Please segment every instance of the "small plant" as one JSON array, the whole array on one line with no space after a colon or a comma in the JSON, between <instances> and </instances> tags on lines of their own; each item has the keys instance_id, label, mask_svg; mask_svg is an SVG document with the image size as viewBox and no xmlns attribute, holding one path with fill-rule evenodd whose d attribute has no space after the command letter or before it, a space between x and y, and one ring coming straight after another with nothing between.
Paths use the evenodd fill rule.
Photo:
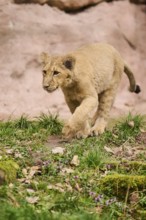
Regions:
<instances>
[{"instance_id":1,"label":"small plant","mask_svg":"<svg viewBox=\"0 0 146 220\"><path fill-rule=\"evenodd\" d=\"M63 126L61 122L58 120L58 116L48 115L47 115L43 113L42 113L40 117L38 118L39 122L39 126L41 126L43 128L48 129L50 134L52 135L56 134L60 134Z\"/></svg>"},{"instance_id":2,"label":"small plant","mask_svg":"<svg viewBox=\"0 0 146 220\"><path fill-rule=\"evenodd\" d=\"M85 157L84 161L85 163L85 165L86 163L88 167L92 167L94 168L98 167L102 165L105 159L105 155L104 155L102 150L99 148L97 149L93 150L95 149L93 149L89 151Z\"/></svg>"},{"instance_id":3,"label":"small plant","mask_svg":"<svg viewBox=\"0 0 146 220\"><path fill-rule=\"evenodd\" d=\"M14 127L20 129L27 129L31 126L31 122L28 120L26 116L21 116L20 119L16 120L15 124L14 122Z\"/></svg>"},{"instance_id":4,"label":"small plant","mask_svg":"<svg viewBox=\"0 0 146 220\"><path fill-rule=\"evenodd\" d=\"M115 132L118 136L118 139L121 140L125 141L132 138L136 137L136 135L138 135L140 131L141 126L142 128L143 121L143 117L140 115L133 116L129 113L128 117L122 122L117 124L117 126L115 128Z\"/></svg>"}]
</instances>

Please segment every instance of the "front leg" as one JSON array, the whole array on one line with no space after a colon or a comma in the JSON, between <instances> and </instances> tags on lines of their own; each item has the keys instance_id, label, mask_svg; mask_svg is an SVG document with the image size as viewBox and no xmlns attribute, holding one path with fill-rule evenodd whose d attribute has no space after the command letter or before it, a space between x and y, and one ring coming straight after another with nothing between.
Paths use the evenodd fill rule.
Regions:
<instances>
[{"instance_id":1,"label":"front leg","mask_svg":"<svg viewBox=\"0 0 146 220\"><path fill-rule=\"evenodd\" d=\"M66 138L78 137L78 136L82 137L86 137L89 135L90 131L88 122L89 116L92 111L95 107L96 109L98 105L98 100L96 96L88 96L81 102L80 106L78 106L75 110L73 114L66 125L65 125L63 129L63 133Z\"/></svg>"}]
</instances>

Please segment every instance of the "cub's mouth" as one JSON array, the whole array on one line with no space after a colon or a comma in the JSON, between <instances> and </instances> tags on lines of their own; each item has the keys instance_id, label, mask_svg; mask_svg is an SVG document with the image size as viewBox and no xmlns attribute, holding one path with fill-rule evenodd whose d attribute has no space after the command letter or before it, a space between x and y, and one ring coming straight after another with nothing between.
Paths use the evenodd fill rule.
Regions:
<instances>
[{"instance_id":1,"label":"cub's mouth","mask_svg":"<svg viewBox=\"0 0 146 220\"><path fill-rule=\"evenodd\" d=\"M44 90L45 90L49 93L51 93L59 88L58 87L58 86L55 87L43 86Z\"/></svg>"}]
</instances>

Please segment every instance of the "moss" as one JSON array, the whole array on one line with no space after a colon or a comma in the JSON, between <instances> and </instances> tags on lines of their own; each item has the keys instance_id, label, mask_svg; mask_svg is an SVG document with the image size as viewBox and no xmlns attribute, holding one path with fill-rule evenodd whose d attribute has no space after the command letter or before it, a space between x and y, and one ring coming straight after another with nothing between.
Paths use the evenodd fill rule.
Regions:
<instances>
[{"instance_id":1,"label":"moss","mask_svg":"<svg viewBox=\"0 0 146 220\"><path fill-rule=\"evenodd\" d=\"M119 197L125 197L128 191L130 193L135 190L141 190L145 188L146 188L146 176L139 175L126 175L118 174L114 174L112 175L108 175L103 178L100 182L101 186L101 190L111 195L115 195Z\"/></svg>"},{"instance_id":2,"label":"moss","mask_svg":"<svg viewBox=\"0 0 146 220\"><path fill-rule=\"evenodd\" d=\"M17 171L19 168L18 164L15 162L11 160L6 160L8 161L0 161L0 185L4 183L9 183L15 181L16 177Z\"/></svg>"},{"instance_id":3,"label":"moss","mask_svg":"<svg viewBox=\"0 0 146 220\"><path fill-rule=\"evenodd\" d=\"M137 213L137 219L144 220L146 219L146 210L137 210L136 215Z\"/></svg>"},{"instance_id":4,"label":"moss","mask_svg":"<svg viewBox=\"0 0 146 220\"><path fill-rule=\"evenodd\" d=\"M146 163L141 161L131 161L123 160L122 162L114 161L106 163L107 164L109 165L109 169L116 170L117 172L124 171L128 172L129 170L131 173L131 170L135 171L134 170L137 172L143 170L143 171L145 170L146 172Z\"/></svg>"}]
</instances>

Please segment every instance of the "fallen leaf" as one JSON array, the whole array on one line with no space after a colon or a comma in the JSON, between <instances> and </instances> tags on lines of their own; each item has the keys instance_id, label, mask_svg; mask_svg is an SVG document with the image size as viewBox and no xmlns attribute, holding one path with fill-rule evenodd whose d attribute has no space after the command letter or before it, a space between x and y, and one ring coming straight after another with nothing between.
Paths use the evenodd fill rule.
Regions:
<instances>
[{"instance_id":1,"label":"fallen leaf","mask_svg":"<svg viewBox=\"0 0 146 220\"><path fill-rule=\"evenodd\" d=\"M38 202L39 198L40 197L26 197L26 201L31 204L34 204Z\"/></svg>"},{"instance_id":2,"label":"fallen leaf","mask_svg":"<svg viewBox=\"0 0 146 220\"><path fill-rule=\"evenodd\" d=\"M60 147L56 147L52 149L52 153L55 154L63 154L65 150L65 148Z\"/></svg>"},{"instance_id":3,"label":"fallen leaf","mask_svg":"<svg viewBox=\"0 0 146 220\"><path fill-rule=\"evenodd\" d=\"M146 144L146 132L143 132L137 136L136 139L138 143L141 143Z\"/></svg>"},{"instance_id":4,"label":"fallen leaf","mask_svg":"<svg viewBox=\"0 0 146 220\"><path fill-rule=\"evenodd\" d=\"M130 121L129 120L128 125L133 128L135 126L134 121Z\"/></svg>"},{"instance_id":5,"label":"fallen leaf","mask_svg":"<svg viewBox=\"0 0 146 220\"><path fill-rule=\"evenodd\" d=\"M34 193L35 191L32 189L26 189L26 191L30 194Z\"/></svg>"},{"instance_id":6,"label":"fallen leaf","mask_svg":"<svg viewBox=\"0 0 146 220\"><path fill-rule=\"evenodd\" d=\"M132 150L130 146L126 146L125 148L124 146L125 156L131 157L130 156L134 155L133 154L133 148Z\"/></svg>"},{"instance_id":7,"label":"fallen leaf","mask_svg":"<svg viewBox=\"0 0 146 220\"><path fill-rule=\"evenodd\" d=\"M65 191L62 184L61 183L57 183L54 185L51 184L47 186L48 189L52 189L56 190L60 192L64 192Z\"/></svg>"},{"instance_id":8,"label":"fallen leaf","mask_svg":"<svg viewBox=\"0 0 146 220\"><path fill-rule=\"evenodd\" d=\"M146 132L143 128L140 128L140 132L142 133Z\"/></svg>"},{"instance_id":9,"label":"fallen leaf","mask_svg":"<svg viewBox=\"0 0 146 220\"><path fill-rule=\"evenodd\" d=\"M13 154L14 150L12 149L8 149L8 148L5 150L7 154Z\"/></svg>"},{"instance_id":10,"label":"fallen leaf","mask_svg":"<svg viewBox=\"0 0 146 220\"><path fill-rule=\"evenodd\" d=\"M139 193L137 192L133 192L130 197L129 199L131 204L134 204L138 202L140 198L139 195Z\"/></svg>"},{"instance_id":11,"label":"fallen leaf","mask_svg":"<svg viewBox=\"0 0 146 220\"><path fill-rule=\"evenodd\" d=\"M70 168L63 168L61 172L61 173L65 173L69 174L74 172L74 170Z\"/></svg>"},{"instance_id":12,"label":"fallen leaf","mask_svg":"<svg viewBox=\"0 0 146 220\"><path fill-rule=\"evenodd\" d=\"M114 155L117 156L121 156L123 152L123 150L122 146L120 147L115 147L113 151L114 151Z\"/></svg>"},{"instance_id":13,"label":"fallen leaf","mask_svg":"<svg viewBox=\"0 0 146 220\"><path fill-rule=\"evenodd\" d=\"M14 154L15 158L19 158L22 159L23 157L21 153L17 152Z\"/></svg>"},{"instance_id":14,"label":"fallen leaf","mask_svg":"<svg viewBox=\"0 0 146 220\"><path fill-rule=\"evenodd\" d=\"M22 174L26 177L28 174L27 169L23 168L22 170Z\"/></svg>"},{"instance_id":15,"label":"fallen leaf","mask_svg":"<svg viewBox=\"0 0 146 220\"><path fill-rule=\"evenodd\" d=\"M104 146L104 148L106 151L106 152L114 154L113 150L111 148Z\"/></svg>"},{"instance_id":16,"label":"fallen leaf","mask_svg":"<svg viewBox=\"0 0 146 220\"><path fill-rule=\"evenodd\" d=\"M12 184L11 182L9 185L9 189L10 187L12 189L14 186L13 182Z\"/></svg>"},{"instance_id":17,"label":"fallen leaf","mask_svg":"<svg viewBox=\"0 0 146 220\"><path fill-rule=\"evenodd\" d=\"M80 162L78 156L79 155L74 155L72 161L71 160L71 165L79 166Z\"/></svg>"},{"instance_id":18,"label":"fallen leaf","mask_svg":"<svg viewBox=\"0 0 146 220\"><path fill-rule=\"evenodd\" d=\"M40 168L39 166L32 166L30 169L29 173L27 177L27 179L32 179L32 178L35 174L36 173L37 173Z\"/></svg>"},{"instance_id":19,"label":"fallen leaf","mask_svg":"<svg viewBox=\"0 0 146 220\"><path fill-rule=\"evenodd\" d=\"M30 184L31 181L30 180L25 178L20 178L22 179L18 179L19 182L27 184Z\"/></svg>"},{"instance_id":20,"label":"fallen leaf","mask_svg":"<svg viewBox=\"0 0 146 220\"><path fill-rule=\"evenodd\" d=\"M82 191L82 190L77 182L75 185L75 189L80 192Z\"/></svg>"},{"instance_id":21,"label":"fallen leaf","mask_svg":"<svg viewBox=\"0 0 146 220\"><path fill-rule=\"evenodd\" d=\"M71 185L66 183L65 185L66 189L66 191L72 192L73 190L72 186Z\"/></svg>"},{"instance_id":22,"label":"fallen leaf","mask_svg":"<svg viewBox=\"0 0 146 220\"><path fill-rule=\"evenodd\" d=\"M99 214L101 214L101 213L103 209L101 206L97 206L96 208L96 212Z\"/></svg>"}]
</instances>

